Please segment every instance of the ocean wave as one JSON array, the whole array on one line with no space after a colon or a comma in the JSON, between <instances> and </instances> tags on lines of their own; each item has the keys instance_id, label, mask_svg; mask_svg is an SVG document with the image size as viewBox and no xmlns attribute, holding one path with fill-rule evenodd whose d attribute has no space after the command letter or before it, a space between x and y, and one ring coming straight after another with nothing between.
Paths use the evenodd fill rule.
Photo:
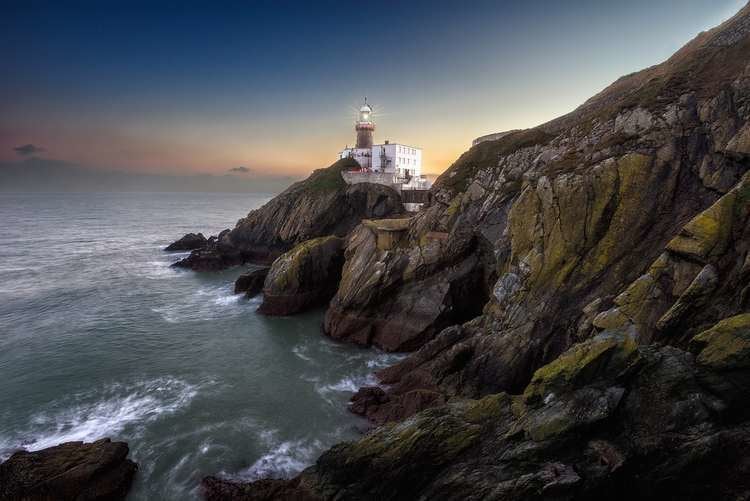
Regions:
<instances>
[{"instance_id":1,"label":"ocean wave","mask_svg":"<svg viewBox=\"0 0 750 501\"><path fill-rule=\"evenodd\" d=\"M198 392L198 387L181 380L172 378L159 378L130 385L116 384L108 386L99 394L87 393L73 396L53 404L50 411L38 413L30 418L28 429L17 432L12 436L0 437L0 459L7 458L14 450L23 449L34 451L71 441L90 441L105 437L118 437L130 427L139 426L186 408Z\"/></svg>"},{"instance_id":2,"label":"ocean wave","mask_svg":"<svg viewBox=\"0 0 750 501\"><path fill-rule=\"evenodd\" d=\"M362 386L374 386L379 383L373 374L367 374L365 375L355 375L347 376L334 383L322 385L317 385L316 389L319 394L324 397L332 392L349 393L356 393Z\"/></svg>"},{"instance_id":3,"label":"ocean wave","mask_svg":"<svg viewBox=\"0 0 750 501\"><path fill-rule=\"evenodd\" d=\"M382 353L373 358L366 361L366 367L373 369L379 369L387 367L395 364L403 360L407 356L403 354Z\"/></svg>"},{"instance_id":4,"label":"ocean wave","mask_svg":"<svg viewBox=\"0 0 750 501\"><path fill-rule=\"evenodd\" d=\"M281 442L260 458L247 469L242 471L230 477L244 481L253 481L263 478L288 478L298 473L311 464L322 451L324 446L320 440L293 440Z\"/></svg>"},{"instance_id":5,"label":"ocean wave","mask_svg":"<svg viewBox=\"0 0 750 501\"><path fill-rule=\"evenodd\" d=\"M161 279L169 277L175 277L178 273L175 269L171 267L171 262L167 261L148 261L142 275L149 279Z\"/></svg>"},{"instance_id":6,"label":"ocean wave","mask_svg":"<svg viewBox=\"0 0 750 501\"><path fill-rule=\"evenodd\" d=\"M164 320L170 323L176 323L192 321L213 320L219 318L224 318L230 315L237 315L254 311L252 308L246 308L247 305L241 303L246 302L243 295L234 294L232 284L225 284L220 286L208 287L203 287L184 297L177 302L150 310L161 315ZM259 305L259 299L247 301L251 307Z\"/></svg>"}]
</instances>

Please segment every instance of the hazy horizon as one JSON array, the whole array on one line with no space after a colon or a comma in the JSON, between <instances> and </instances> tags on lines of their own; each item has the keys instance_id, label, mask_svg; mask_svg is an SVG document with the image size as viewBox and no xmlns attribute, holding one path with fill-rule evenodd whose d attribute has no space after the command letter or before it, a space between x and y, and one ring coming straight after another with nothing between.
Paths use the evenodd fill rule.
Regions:
<instances>
[{"instance_id":1,"label":"hazy horizon","mask_svg":"<svg viewBox=\"0 0 750 501\"><path fill-rule=\"evenodd\" d=\"M332 164L341 148L354 142L354 110L366 94L375 108L377 142L389 139L424 148L423 172L438 174L467 149L474 137L494 132L534 126L569 112L621 76L662 61L697 34L731 16L744 2L737 0L638 1L638 6L578 0L561 5L538 2L479 2L467 9L450 2L417 2L380 7L330 2L316 5L288 2L288 10L263 1L215 9L187 6L179 12L169 8L111 9L94 4L72 8L39 2L2 7L0 49L7 71L0 85L0 161L6 167L33 157L95 171L182 177L235 175L244 185L250 178L261 184L305 178L314 169Z\"/></svg>"},{"instance_id":2,"label":"hazy horizon","mask_svg":"<svg viewBox=\"0 0 750 501\"><path fill-rule=\"evenodd\" d=\"M258 175L249 169L238 171L236 167L223 174L200 173L188 174L173 174L129 172L113 169L92 169L70 163L37 157L30 157L22 160L11 162L0 162L0 193L104 192L202 192L276 194L300 179L289 176Z\"/></svg>"}]
</instances>

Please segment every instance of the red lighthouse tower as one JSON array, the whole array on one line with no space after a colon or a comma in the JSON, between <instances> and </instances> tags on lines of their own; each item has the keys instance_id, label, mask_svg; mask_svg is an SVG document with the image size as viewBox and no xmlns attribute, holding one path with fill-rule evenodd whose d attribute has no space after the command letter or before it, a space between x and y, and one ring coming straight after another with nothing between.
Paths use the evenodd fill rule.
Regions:
<instances>
[{"instance_id":1,"label":"red lighthouse tower","mask_svg":"<svg viewBox=\"0 0 750 501\"><path fill-rule=\"evenodd\" d=\"M367 102L367 97L362 107L360 108L358 120L355 125L355 129L357 133L356 148L363 148L370 149L373 145L373 136L375 128L375 124L372 120L372 107Z\"/></svg>"}]
</instances>

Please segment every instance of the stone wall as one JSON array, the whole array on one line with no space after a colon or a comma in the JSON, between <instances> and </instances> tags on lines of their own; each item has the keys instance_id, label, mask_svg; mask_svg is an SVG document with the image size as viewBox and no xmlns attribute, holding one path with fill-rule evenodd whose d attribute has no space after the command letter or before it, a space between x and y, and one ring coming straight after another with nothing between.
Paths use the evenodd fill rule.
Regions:
<instances>
[{"instance_id":1,"label":"stone wall","mask_svg":"<svg viewBox=\"0 0 750 501\"><path fill-rule=\"evenodd\" d=\"M402 184L400 183L394 182L394 173L368 172L360 172L346 171L341 173L343 178L347 184L372 183L387 185L400 192Z\"/></svg>"}]
</instances>

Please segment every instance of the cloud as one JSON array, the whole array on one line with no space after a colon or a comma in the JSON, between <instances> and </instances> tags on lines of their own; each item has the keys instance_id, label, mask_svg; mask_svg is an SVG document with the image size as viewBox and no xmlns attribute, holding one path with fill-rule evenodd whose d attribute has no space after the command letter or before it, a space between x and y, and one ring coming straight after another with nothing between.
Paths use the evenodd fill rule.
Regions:
<instances>
[{"instance_id":1,"label":"cloud","mask_svg":"<svg viewBox=\"0 0 750 501\"><path fill-rule=\"evenodd\" d=\"M227 171L231 173L236 173L245 174L250 173L252 170L247 167L243 166L242 166L231 168Z\"/></svg>"},{"instance_id":2,"label":"cloud","mask_svg":"<svg viewBox=\"0 0 750 501\"><path fill-rule=\"evenodd\" d=\"M30 156L39 153L46 151L42 148L31 144L27 144L13 148L16 153L21 156Z\"/></svg>"}]
</instances>

